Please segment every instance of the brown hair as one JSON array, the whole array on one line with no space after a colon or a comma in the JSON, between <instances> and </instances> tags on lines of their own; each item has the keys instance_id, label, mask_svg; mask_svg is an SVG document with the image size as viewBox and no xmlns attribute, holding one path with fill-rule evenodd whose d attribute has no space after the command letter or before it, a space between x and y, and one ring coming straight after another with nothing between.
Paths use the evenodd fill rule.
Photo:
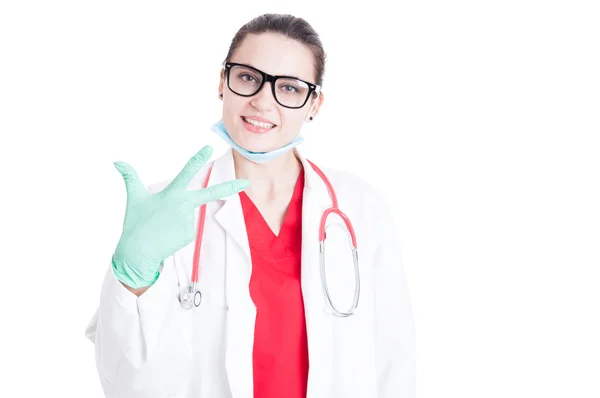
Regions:
<instances>
[{"instance_id":1,"label":"brown hair","mask_svg":"<svg viewBox=\"0 0 600 398\"><path fill-rule=\"evenodd\" d=\"M232 40L225 62L229 62L235 52L239 47L244 39L249 34L258 34L270 32L280 34L297 41L309 47L313 54L316 79L315 83L322 86L325 67L326 56L319 36L309 23L304 19L287 14L279 14L267 13L253 19L241 27Z\"/></svg>"}]
</instances>

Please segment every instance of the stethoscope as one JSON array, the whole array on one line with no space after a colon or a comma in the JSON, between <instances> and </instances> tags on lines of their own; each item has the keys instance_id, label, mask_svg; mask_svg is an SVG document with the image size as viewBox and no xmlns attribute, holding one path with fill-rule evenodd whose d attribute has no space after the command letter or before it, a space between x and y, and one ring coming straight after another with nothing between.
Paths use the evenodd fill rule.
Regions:
<instances>
[{"instance_id":1,"label":"stethoscope","mask_svg":"<svg viewBox=\"0 0 600 398\"><path fill-rule=\"evenodd\" d=\"M338 201L334 190L330 182L322 171L310 161L308 162L323 181L328 189L329 195L332 200L332 206L325 211L320 219L319 232L320 270L322 287L329 306L335 316L342 317L347 317L353 314L358 304L360 292L360 282L357 245L355 233L352 225L348 217L338 207ZM333 304L327 284L325 272L325 255L326 223L327 217L332 213L336 214L341 217L345 224L346 230L350 236L352 244L352 253L355 275L355 287L354 296L351 308L347 311L341 311ZM199 307L202 300L202 295L200 291L197 287L198 279L199 262L206 212L206 203L200 207L199 221L195 244L192 275L190 285L180 294L180 301L183 308L189 311L193 306ZM203 188L207 187L212 168L208 172Z\"/></svg>"}]
</instances>

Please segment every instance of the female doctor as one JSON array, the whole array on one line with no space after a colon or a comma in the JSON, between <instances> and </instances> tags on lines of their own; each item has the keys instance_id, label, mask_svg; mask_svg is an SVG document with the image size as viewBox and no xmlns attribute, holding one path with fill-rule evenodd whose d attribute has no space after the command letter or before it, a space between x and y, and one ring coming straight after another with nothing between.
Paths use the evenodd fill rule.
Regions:
<instances>
[{"instance_id":1,"label":"female doctor","mask_svg":"<svg viewBox=\"0 0 600 398\"><path fill-rule=\"evenodd\" d=\"M211 128L232 147L210 163L211 147L205 147L192 157L173 180L145 187L132 167L122 161L114 164L126 182L127 204L123 230L102 286L99 306L85 333L95 344L96 365L103 390L108 397L297 398L415 398L415 335L409 298L395 228L388 205L369 184L348 173L315 165L299 151L301 125L314 120L325 99L321 90L326 56L318 36L305 20L287 15L265 14L244 25L235 35L221 71L218 94L223 103L222 119Z\"/></svg>"}]
</instances>

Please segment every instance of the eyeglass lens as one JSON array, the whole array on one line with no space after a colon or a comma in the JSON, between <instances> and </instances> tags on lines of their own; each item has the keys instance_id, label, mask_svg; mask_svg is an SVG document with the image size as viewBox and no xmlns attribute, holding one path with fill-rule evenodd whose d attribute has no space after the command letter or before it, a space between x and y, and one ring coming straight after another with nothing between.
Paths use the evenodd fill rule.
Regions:
<instances>
[{"instance_id":1,"label":"eyeglass lens","mask_svg":"<svg viewBox=\"0 0 600 398\"><path fill-rule=\"evenodd\" d=\"M291 107L301 107L305 102L309 93L309 88L307 84L299 80L291 78L278 78L275 82L275 89L274 91L276 100L284 106ZM229 75L229 85L230 89L238 94L250 96L256 93L261 85L262 81L262 76L256 71L251 68L235 65L230 68Z\"/></svg>"}]
</instances>

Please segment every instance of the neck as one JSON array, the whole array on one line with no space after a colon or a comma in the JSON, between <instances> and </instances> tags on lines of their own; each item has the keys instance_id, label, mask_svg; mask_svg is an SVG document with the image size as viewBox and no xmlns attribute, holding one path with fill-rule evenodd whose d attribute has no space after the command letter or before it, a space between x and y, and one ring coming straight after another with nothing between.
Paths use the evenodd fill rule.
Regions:
<instances>
[{"instance_id":1,"label":"neck","mask_svg":"<svg viewBox=\"0 0 600 398\"><path fill-rule=\"evenodd\" d=\"M264 164L257 164L241 156L237 151L232 148L235 168L236 178L245 179L250 180L250 187L245 191L251 198L263 201L269 201L276 200L281 197L287 197L293 191L298 177L302 169L302 164L295 152L295 150L291 150L276 158Z\"/></svg>"}]
</instances>

